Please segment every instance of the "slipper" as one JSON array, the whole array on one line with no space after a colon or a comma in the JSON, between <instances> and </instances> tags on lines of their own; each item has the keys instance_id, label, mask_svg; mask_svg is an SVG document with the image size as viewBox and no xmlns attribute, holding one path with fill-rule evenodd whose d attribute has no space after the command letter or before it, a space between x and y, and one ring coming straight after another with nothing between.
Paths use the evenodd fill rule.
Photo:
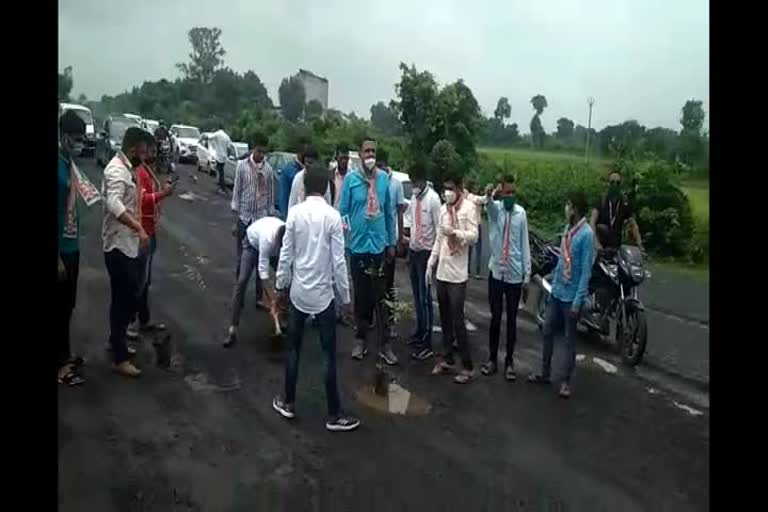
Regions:
<instances>
[{"instance_id":1,"label":"slipper","mask_svg":"<svg viewBox=\"0 0 768 512\"><path fill-rule=\"evenodd\" d=\"M454 367L444 361L441 361L433 367L432 371L432 375L439 375L447 373L453 371Z\"/></svg>"},{"instance_id":2,"label":"slipper","mask_svg":"<svg viewBox=\"0 0 768 512\"><path fill-rule=\"evenodd\" d=\"M476 376L476 373L473 371L468 371L464 370L454 377L453 381L458 384L466 384L473 380Z\"/></svg>"},{"instance_id":3,"label":"slipper","mask_svg":"<svg viewBox=\"0 0 768 512\"><path fill-rule=\"evenodd\" d=\"M71 370L63 376L58 379L59 384L65 385L69 387L72 387L84 384L85 383L85 379L72 370Z\"/></svg>"}]
</instances>

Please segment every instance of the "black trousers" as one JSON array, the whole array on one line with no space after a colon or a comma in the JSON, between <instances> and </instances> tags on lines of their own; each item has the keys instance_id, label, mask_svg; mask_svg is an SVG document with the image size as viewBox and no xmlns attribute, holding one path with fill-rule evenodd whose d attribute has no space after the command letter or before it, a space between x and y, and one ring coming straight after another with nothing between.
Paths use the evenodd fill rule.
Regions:
<instances>
[{"instance_id":1,"label":"black trousers","mask_svg":"<svg viewBox=\"0 0 768 512\"><path fill-rule=\"evenodd\" d=\"M392 258L391 262L385 258L384 265L385 289L385 295L387 300L391 302L395 300L396 294L394 287L394 281L396 262L396 258ZM392 314L391 308L384 306L387 314L386 322L387 320L387 325L391 326L394 322Z\"/></svg>"},{"instance_id":2,"label":"black trousers","mask_svg":"<svg viewBox=\"0 0 768 512\"><path fill-rule=\"evenodd\" d=\"M464 313L464 306L466 295L466 282L460 283L452 283L436 280L437 297L440 315L445 356L446 361L450 364L454 364L453 347L453 340L457 341L458 349L464 369L470 371L474 369L469 348Z\"/></svg>"},{"instance_id":3,"label":"black trousers","mask_svg":"<svg viewBox=\"0 0 768 512\"><path fill-rule=\"evenodd\" d=\"M218 177L218 184L219 190L223 190L222 191L226 190L224 178L224 164L223 162L219 163L217 161L216 166Z\"/></svg>"},{"instance_id":4,"label":"black trousers","mask_svg":"<svg viewBox=\"0 0 768 512\"><path fill-rule=\"evenodd\" d=\"M506 300L506 317L507 321L506 328L506 349L505 366L512 366L516 339L516 324L518 309L522 288L522 283L513 284L504 282L493 278L492 274L489 274L488 283L488 293L490 308L492 316L489 334L489 361L497 363L501 324L504 303Z\"/></svg>"},{"instance_id":5,"label":"black trousers","mask_svg":"<svg viewBox=\"0 0 768 512\"><path fill-rule=\"evenodd\" d=\"M130 258L116 248L105 253L105 260L110 280L111 290L110 319L110 334L109 341L112 348L113 362L119 364L129 359L126 342L126 330L135 313L137 308L140 271L138 258Z\"/></svg>"},{"instance_id":6,"label":"black trousers","mask_svg":"<svg viewBox=\"0 0 768 512\"><path fill-rule=\"evenodd\" d=\"M364 340L369 326L373 319L374 308L378 312L377 330L380 345L384 343L386 339L384 328L382 300L385 296L384 253L376 254L364 253L360 254L352 253L350 259L352 270L354 301L354 311L356 323L356 338Z\"/></svg>"},{"instance_id":7,"label":"black trousers","mask_svg":"<svg viewBox=\"0 0 768 512\"><path fill-rule=\"evenodd\" d=\"M66 275L64 279L57 282L56 293L57 320L59 332L57 359L58 367L64 365L71 357L70 332L71 316L76 303L77 285L79 270L79 252L60 254L60 255L66 271Z\"/></svg>"}]
</instances>

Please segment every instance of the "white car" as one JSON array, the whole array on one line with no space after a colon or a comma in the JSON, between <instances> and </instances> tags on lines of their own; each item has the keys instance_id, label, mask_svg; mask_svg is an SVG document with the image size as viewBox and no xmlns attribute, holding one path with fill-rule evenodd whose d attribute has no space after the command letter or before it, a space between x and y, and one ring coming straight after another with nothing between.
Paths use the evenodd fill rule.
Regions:
<instances>
[{"instance_id":1,"label":"white car","mask_svg":"<svg viewBox=\"0 0 768 512\"><path fill-rule=\"evenodd\" d=\"M201 133L197 127L185 125L175 124L170 127L170 132L174 139L176 147L174 149L180 163L185 160L194 162L197 158L197 148Z\"/></svg>"},{"instance_id":2,"label":"white car","mask_svg":"<svg viewBox=\"0 0 768 512\"><path fill-rule=\"evenodd\" d=\"M201 135L201 136L198 142L197 151L197 163L198 171L206 172L212 175L215 174L215 159L212 151L209 147L209 138L212 133L206 132Z\"/></svg>"},{"instance_id":3,"label":"white car","mask_svg":"<svg viewBox=\"0 0 768 512\"><path fill-rule=\"evenodd\" d=\"M142 121L143 123L143 118L140 116L136 114L128 113L124 113L123 116L135 120L139 126L143 126Z\"/></svg>"},{"instance_id":4,"label":"white car","mask_svg":"<svg viewBox=\"0 0 768 512\"><path fill-rule=\"evenodd\" d=\"M155 130L159 127L159 121L148 119L143 119L141 125L145 130L152 134L154 134Z\"/></svg>"}]
</instances>

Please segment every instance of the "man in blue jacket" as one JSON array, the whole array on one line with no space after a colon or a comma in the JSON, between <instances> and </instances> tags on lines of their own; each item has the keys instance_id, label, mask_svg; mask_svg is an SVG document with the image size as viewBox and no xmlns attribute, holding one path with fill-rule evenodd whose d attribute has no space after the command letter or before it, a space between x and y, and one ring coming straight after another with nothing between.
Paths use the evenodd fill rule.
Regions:
<instances>
[{"instance_id":1,"label":"man in blue jacket","mask_svg":"<svg viewBox=\"0 0 768 512\"><path fill-rule=\"evenodd\" d=\"M355 169L349 172L343 183L339 206L342 221L349 233L350 264L353 281L356 328L356 339L352 354L353 359L360 360L366 355L366 332L373 319L374 307L381 304L385 293L384 264L385 258L392 259L395 255L394 209L389 191L389 178L386 172L376 167L376 141L366 137L362 142L359 153L362 161L362 169ZM377 320L380 350L379 355L387 364L395 365L398 361L384 332L385 322L381 315L383 308L379 307L380 316Z\"/></svg>"},{"instance_id":2,"label":"man in blue jacket","mask_svg":"<svg viewBox=\"0 0 768 512\"><path fill-rule=\"evenodd\" d=\"M563 398L569 398L571 394L570 382L575 368L577 323L588 289L593 263L594 234L585 216L588 212L588 202L584 193L580 191L574 191L564 210L568 222L562 239L560 255L554 274L549 305L546 314L543 330L543 347L542 370L541 374L533 374L528 378L531 383L550 384L550 370L553 351L553 341L555 328L564 322L565 327L565 336L566 356L564 360L563 379L558 394Z\"/></svg>"}]
</instances>

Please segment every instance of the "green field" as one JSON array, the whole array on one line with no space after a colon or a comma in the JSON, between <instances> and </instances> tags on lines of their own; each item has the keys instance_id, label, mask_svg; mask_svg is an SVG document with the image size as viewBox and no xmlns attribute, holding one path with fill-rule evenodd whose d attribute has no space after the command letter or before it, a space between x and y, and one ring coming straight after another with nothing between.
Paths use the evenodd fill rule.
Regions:
<instances>
[{"instance_id":1,"label":"green field","mask_svg":"<svg viewBox=\"0 0 768 512\"><path fill-rule=\"evenodd\" d=\"M479 152L487 155L498 163L502 163L506 160L511 163L545 162L567 162L580 163L584 161L584 156L570 153L566 153L539 151L517 148L480 148ZM602 163L608 161L598 157L592 157L591 161L597 163Z\"/></svg>"},{"instance_id":2,"label":"green field","mask_svg":"<svg viewBox=\"0 0 768 512\"><path fill-rule=\"evenodd\" d=\"M682 189L688 197L694 217L703 222L709 222L709 181L690 181L684 183Z\"/></svg>"}]
</instances>

